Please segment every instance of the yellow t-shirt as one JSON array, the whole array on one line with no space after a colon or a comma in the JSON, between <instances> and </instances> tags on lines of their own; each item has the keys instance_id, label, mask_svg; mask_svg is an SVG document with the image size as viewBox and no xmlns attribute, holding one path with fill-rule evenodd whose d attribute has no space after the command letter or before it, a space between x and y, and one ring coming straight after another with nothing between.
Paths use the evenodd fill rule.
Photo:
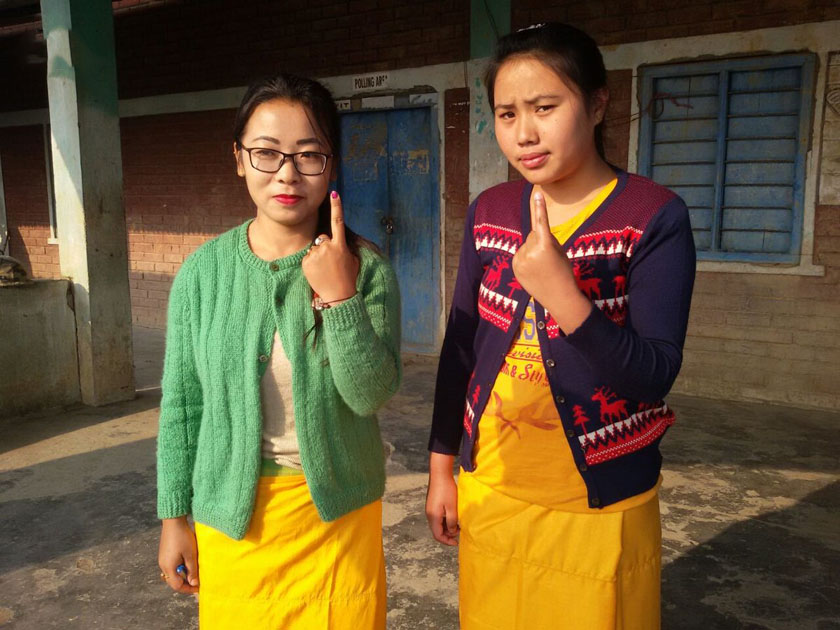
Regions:
<instances>
[{"instance_id":1,"label":"yellow t-shirt","mask_svg":"<svg viewBox=\"0 0 840 630\"><path fill-rule=\"evenodd\" d=\"M529 302L517 334L507 353L480 421L478 437L474 452L476 465L474 476L478 480L509 496L553 509L571 512L602 512L622 511L643 503L656 493L656 488L599 510L589 507L586 487L576 465L549 387L537 335L534 299ZM569 220L550 229L561 245L592 215L616 186L618 180L613 180L582 210Z\"/></svg>"}]
</instances>

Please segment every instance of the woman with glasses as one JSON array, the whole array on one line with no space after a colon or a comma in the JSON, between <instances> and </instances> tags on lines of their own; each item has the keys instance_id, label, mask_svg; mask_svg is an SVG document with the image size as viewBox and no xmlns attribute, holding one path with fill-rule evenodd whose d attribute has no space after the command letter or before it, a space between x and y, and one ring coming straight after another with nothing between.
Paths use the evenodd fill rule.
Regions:
<instances>
[{"instance_id":1,"label":"woman with glasses","mask_svg":"<svg viewBox=\"0 0 840 630\"><path fill-rule=\"evenodd\" d=\"M337 174L340 136L338 114L328 90L315 81L285 74L252 84L236 113L233 148L238 176L243 177L256 208L256 217L203 245L186 261L175 278L170 296L158 446L158 516L163 520L159 557L162 578L177 592L199 593L200 628L308 628L368 630L385 628L385 574L381 534L381 498L384 488L384 459L376 412L398 389L401 374L398 288L392 268L372 245L345 227L338 193L327 193Z\"/></svg>"}]
</instances>

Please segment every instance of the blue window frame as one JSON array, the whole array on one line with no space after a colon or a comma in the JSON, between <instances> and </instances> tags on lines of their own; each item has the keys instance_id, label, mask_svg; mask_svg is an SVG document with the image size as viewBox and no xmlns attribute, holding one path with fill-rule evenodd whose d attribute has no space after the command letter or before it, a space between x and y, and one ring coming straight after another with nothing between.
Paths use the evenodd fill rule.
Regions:
<instances>
[{"instance_id":1,"label":"blue window frame","mask_svg":"<svg viewBox=\"0 0 840 630\"><path fill-rule=\"evenodd\" d=\"M802 233L806 157L811 128L814 69L814 56L808 53L644 67L640 69L641 109L638 172L678 192L688 206L699 260L798 263Z\"/></svg>"}]
</instances>

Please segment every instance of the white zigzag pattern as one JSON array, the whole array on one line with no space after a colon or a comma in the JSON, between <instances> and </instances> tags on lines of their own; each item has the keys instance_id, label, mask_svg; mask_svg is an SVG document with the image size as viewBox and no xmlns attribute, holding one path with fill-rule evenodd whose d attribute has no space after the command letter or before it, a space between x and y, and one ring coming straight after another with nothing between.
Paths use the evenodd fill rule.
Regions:
<instances>
[{"instance_id":1,"label":"white zigzag pattern","mask_svg":"<svg viewBox=\"0 0 840 630\"><path fill-rule=\"evenodd\" d=\"M480 293L487 301L493 303L496 307L503 305L506 309L511 308L515 311L518 306L518 301L504 296L491 290L482 284L480 286Z\"/></svg>"},{"instance_id":2,"label":"white zigzag pattern","mask_svg":"<svg viewBox=\"0 0 840 630\"><path fill-rule=\"evenodd\" d=\"M598 299L594 300L594 304L601 310L605 310L604 309L605 304L608 309L612 309L617 306L619 307L624 305L624 303L629 301L629 294L625 294L625 295L614 298L602 299Z\"/></svg>"},{"instance_id":3,"label":"white zigzag pattern","mask_svg":"<svg viewBox=\"0 0 840 630\"><path fill-rule=\"evenodd\" d=\"M466 405L466 411L471 423L473 419L474 421L475 414L469 402L467 402Z\"/></svg>"},{"instance_id":4,"label":"white zigzag pattern","mask_svg":"<svg viewBox=\"0 0 840 630\"><path fill-rule=\"evenodd\" d=\"M519 236L521 239L521 232L517 230L499 225L495 224L486 223L474 224L473 230L478 230L487 227Z\"/></svg>"},{"instance_id":5,"label":"white zigzag pattern","mask_svg":"<svg viewBox=\"0 0 840 630\"><path fill-rule=\"evenodd\" d=\"M635 423L642 420L647 420L652 415L656 413L667 413L669 409L667 404L657 408L638 412L623 420L613 423L595 431L579 436L580 445L585 446L588 441L595 442L598 437L604 440L609 432L610 437L615 437L616 430L625 429L629 429Z\"/></svg>"},{"instance_id":6,"label":"white zigzag pattern","mask_svg":"<svg viewBox=\"0 0 840 630\"><path fill-rule=\"evenodd\" d=\"M593 300L593 302L600 310L604 310L605 304L610 310L618 306L623 306L625 302L629 302L629 293L624 295L615 297L617 298L599 299ZM550 319L551 315L549 311L545 309L546 320ZM555 323L554 327L556 327Z\"/></svg>"},{"instance_id":7,"label":"white zigzag pattern","mask_svg":"<svg viewBox=\"0 0 840 630\"><path fill-rule=\"evenodd\" d=\"M476 250L479 251L483 248L500 250L508 253L512 255L515 254L518 248L516 244L512 242L507 242L502 239L490 239L487 237L480 239L476 239L475 244Z\"/></svg>"},{"instance_id":8,"label":"white zigzag pattern","mask_svg":"<svg viewBox=\"0 0 840 630\"><path fill-rule=\"evenodd\" d=\"M475 414L468 400L467 399L466 406L466 417L464 420L464 427L468 434L471 438L473 433L472 426L475 416Z\"/></svg>"},{"instance_id":9,"label":"white zigzag pattern","mask_svg":"<svg viewBox=\"0 0 840 630\"><path fill-rule=\"evenodd\" d=\"M480 239L476 238L475 243L476 250L479 251L483 248L494 249L510 253L511 255L516 253L518 246L514 243L506 243L503 238L491 238L487 235ZM494 224L486 223L481 223L474 226L474 232L484 228L490 228L516 236L521 240L522 232Z\"/></svg>"},{"instance_id":10,"label":"white zigzag pattern","mask_svg":"<svg viewBox=\"0 0 840 630\"><path fill-rule=\"evenodd\" d=\"M592 244L585 246L581 246L575 249L571 248L567 250L567 256L571 259L581 258L589 256L611 256L625 252L628 258L632 256L633 244L627 244L625 239L621 239L614 243L610 243L609 247L605 247L603 243L599 243L596 249ZM588 237L596 237L600 235L621 235L628 231L634 232L641 236L642 231L628 226L623 230L615 230L603 231L587 234Z\"/></svg>"}]
</instances>

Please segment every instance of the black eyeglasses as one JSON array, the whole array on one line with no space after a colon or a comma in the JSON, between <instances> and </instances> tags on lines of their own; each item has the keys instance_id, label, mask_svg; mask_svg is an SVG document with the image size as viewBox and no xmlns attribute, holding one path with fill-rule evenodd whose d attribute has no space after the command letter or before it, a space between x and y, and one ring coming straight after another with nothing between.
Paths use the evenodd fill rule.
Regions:
<instances>
[{"instance_id":1,"label":"black eyeglasses","mask_svg":"<svg viewBox=\"0 0 840 630\"><path fill-rule=\"evenodd\" d=\"M239 145L241 149L248 152L251 165L258 171L269 173L276 173L281 169L287 158L291 158L295 168L300 175L313 176L321 175L325 171L327 162L331 155L318 152L308 151L293 153L286 153L272 149L257 147L250 148Z\"/></svg>"}]
</instances>

